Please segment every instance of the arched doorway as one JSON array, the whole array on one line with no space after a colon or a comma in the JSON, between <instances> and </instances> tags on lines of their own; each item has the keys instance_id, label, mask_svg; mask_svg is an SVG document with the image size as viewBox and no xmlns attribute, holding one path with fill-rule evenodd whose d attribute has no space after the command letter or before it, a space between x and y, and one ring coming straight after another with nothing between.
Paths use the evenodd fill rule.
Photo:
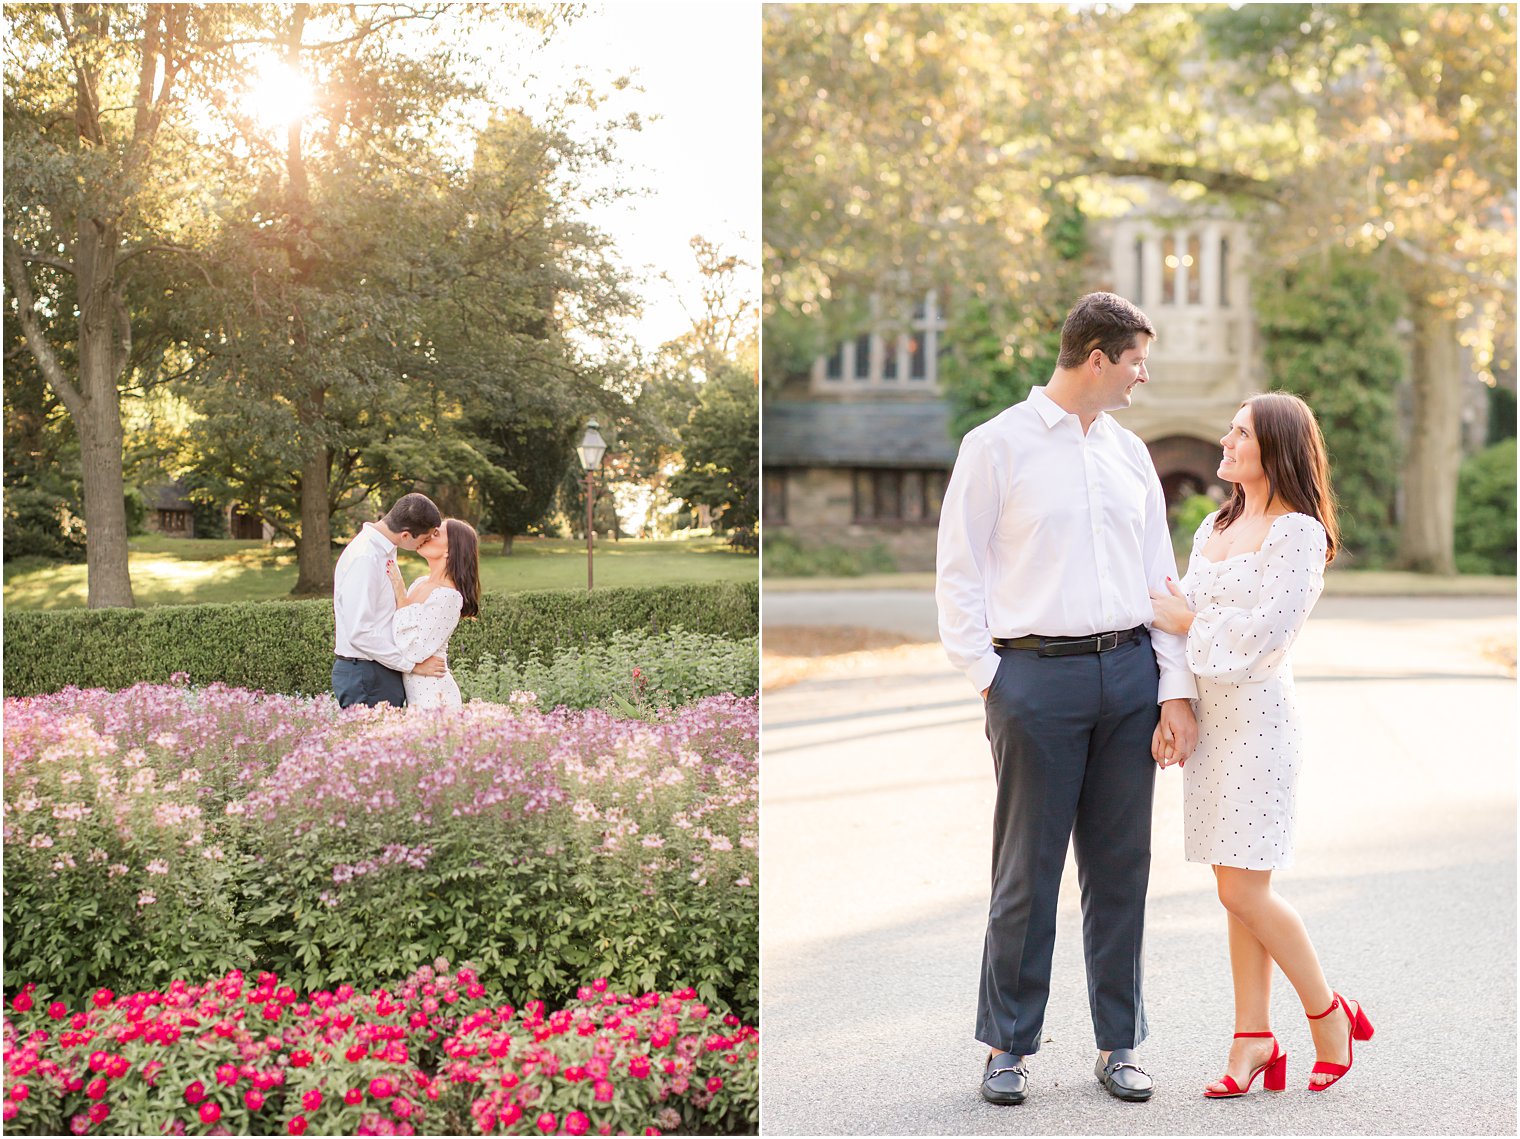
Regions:
<instances>
[{"instance_id":1,"label":"arched doorway","mask_svg":"<svg viewBox=\"0 0 1520 1139\"><path fill-rule=\"evenodd\" d=\"M1217 477L1216 471L1221 457L1221 449L1218 443L1189 436L1176 435L1150 441L1148 447L1162 485L1168 510L1192 495L1203 494L1222 502L1228 495L1230 487Z\"/></svg>"}]
</instances>

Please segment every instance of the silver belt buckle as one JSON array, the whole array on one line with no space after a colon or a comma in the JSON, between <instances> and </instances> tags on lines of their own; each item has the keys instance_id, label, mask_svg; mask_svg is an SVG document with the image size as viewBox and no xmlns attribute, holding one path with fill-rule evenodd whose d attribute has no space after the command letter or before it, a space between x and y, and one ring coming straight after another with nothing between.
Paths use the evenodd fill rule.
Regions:
<instances>
[{"instance_id":1,"label":"silver belt buckle","mask_svg":"<svg viewBox=\"0 0 1520 1139\"><path fill-rule=\"evenodd\" d=\"M1116 648L1119 642L1119 632L1111 632L1098 635L1097 640L1098 644L1097 651L1101 653Z\"/></svg>"}]
</instances>

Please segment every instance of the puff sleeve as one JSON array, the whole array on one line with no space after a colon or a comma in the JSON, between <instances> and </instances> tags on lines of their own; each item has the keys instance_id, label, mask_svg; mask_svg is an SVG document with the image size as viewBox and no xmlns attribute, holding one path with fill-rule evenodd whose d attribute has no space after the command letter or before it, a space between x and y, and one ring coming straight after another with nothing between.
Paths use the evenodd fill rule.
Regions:
<instances>
[{"instance_id":1,"label":"puff sleeve","mask_svg":"<svg viewBox=\"0 0 1520 1139\"><path fill-rule=\"evenodd\" d=\"M1213 681L1248 683L1267 679L1276 669L1298 635L1323 589L1327 535L1318 521L1306 515L1289 514L1275 522L1261 549L1261 578L1255 604L1249 608L1215 603L1203 596L1187 638L1187 661L1196 676Z\"/></svg>"},{"instance_id":2,"label":"puff sleeve","mask_svg":"<svg viewBox=\"0 0 1520 1139\"><path fill-rule=\"evenodd\" d=\"M434 655L444 655L449 639L458 622L462 606L462 595L453 589L437 588L423 602L397 609L393 621L393 633L399 651L414 665Z\"/></svg>"}]
</instances>

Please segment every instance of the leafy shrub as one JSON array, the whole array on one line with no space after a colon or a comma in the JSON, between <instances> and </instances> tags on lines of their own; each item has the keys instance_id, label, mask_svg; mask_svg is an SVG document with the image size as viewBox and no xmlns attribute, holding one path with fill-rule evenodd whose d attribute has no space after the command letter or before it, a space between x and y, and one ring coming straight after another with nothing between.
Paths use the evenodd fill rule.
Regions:
<instances>
[{"instance_id":1,"label":"leafy shrub","mask_svg":"<svg viewBox=\"0 0 1520 1139\"><path fill-rule=\"evenodd\" d=\"M68 685L119 689L138 683L163 683L182 671L197 685L217 682L264 691L312 695L329 690L334 636L332 603L326 600L9 613L5 625L5 687L8 695L19 696L58 691ZM561 649L604 641L616 631L643 629L658 632L679 627L698 633L738 638L758 635L758 581L580 591L553 591L483 596L479 619L462 621L450 642L450 665L469 669L483 659L530 660L535 649L547 657Z\"/></svg>"},{"instance_id":2,"label":"leafy shrub","mask_svg":"<svg viewBox=\"0 0 1520 1139\"><path fill-rule=\"evenodd\" d=\"M1517 498L1516 475L1517 450L1516 439L1510 438L1476 453L1464 462L1459 477L1455 529L1456 558L1459 572L1515 575L1517 566L1517 537L1516 520Z\"/></svg>"},{"instance_id":3,"label":"leafy shrub","mask_svg":"<svg viewBox=\"0 0 1520 1139\"><path fill-rule=\"evenodd\" d=\"M676 629L658 637L639 632L614 632L608 642L564 649L546 661L537 648L522 663L505 656L497 661L483 660L468 671L454 670L463 695L469 700L509 702L515 692L533 691L543 706L583 709L593 707L676 707L726 692L747 696L757 691L759 678L758 637L737 640Z\"/></svg>"},{"instance_id":4,"label":"leafy shrub","mask_svg":"<svg viewBox=\"0 0 1520 1139\"><path fill-rule=\"evenodd\" d=\"M117 693L78 691L5 702L5 965L8 976L44 977L69 1000L102 985L155 985L168 975L203 975L253 963L314 987L337 975L366 986L403 974L433 958L469 952L517 997L566 997L581 976L602 975L631 990L687 983L752 1015L757 1005L757 700L718 695L649 723L584 712L474 702L459 710L338 709L334 700L261 696L219 686L200 691L142 685Z\"/></svg>"},{"instance_id":5,"label":"leafy shrub","mask_svg":"<svg viewBox=\"0 0 1520 1139\"><path fill-rule=\"evenodd\" d=\"M1331 465L1342 543L1362 567L1373 567L1392 556L1398 533L1393 514L1402 455L1395 390L1406 369L1403 346L1397 327L1404 301L1388 265L1348 250L1336 250L1284 267L1276 267L1257 280L1256 307L1271 388L1300 395L1311 405L1323 431Z\"/></svg>"},{"instance_id":6,"label":"leafy shrub","mask_svg":"<svg viewBox=\"0 0 1520 1139\"><path fill-rule=\"evenodd\" d=\"M1174 516L1171 526L1171 540L1181 571L1186 572L1186 561L1192 548L1193 540L1199 527L1207 516L1219 508L1219 504L1206 495L1192 495L1178 504L1174 509Z\"/></svg>"},{"instance_id":7,"label":"leafy shrub","mask_svg":"<svg viewBox=\"0 0 1520 1139\"><path fill-rule=\"evenodd\" d=\"M442 958L401 982L362 992L350 983L302 994L269 972L250 983L239 970L198 985L175 980L158 990L121 996L102 988L74 1011L30 982L13 993L4 1022L5 1065L3 1117L8 1134L186 1134L217 1128L222 1133L279 1135L636 1133L753 1131L758 1118L758 1031L723 1008L701 1003L691 987L636 997L616 994L603 978L578 989L572 1002L550 1013L537 999L519 1009L493 1000L471 965L453 972Z\"/></svg>"},{"instance_id":8,"label":"leafy shrub","mask_svg":"<svg viewBox=\"0 0 1520 1139\"><path fill-rule=\"evenodd\" d=\"M66 497L43 488L24 486L9 486L4 493L3 549L6 562L26 557L36 557L67 562L84 562L86 555L84 519L75 512Z\"/></svg>"},{"instance_id":9,"label":"leafy shrub","mask_svg":"<svg viewBox=\"0 0 1520 1139\"><path fill-rule=\"evenodd\" d=\"M855 576L872 573L891 573L896 571L896 562L890 551L880 543L858 549L827 545L805 545L789 533L766 532L762 537L764 574L776 577Z\"/></svg>"}]
</instances>

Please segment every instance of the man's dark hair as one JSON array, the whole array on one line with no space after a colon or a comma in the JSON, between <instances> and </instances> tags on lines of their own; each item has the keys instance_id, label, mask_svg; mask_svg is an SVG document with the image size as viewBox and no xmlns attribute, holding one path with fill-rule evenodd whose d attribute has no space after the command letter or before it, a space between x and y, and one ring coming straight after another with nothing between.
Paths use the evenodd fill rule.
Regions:
<instances>
[{"instance_id":1,"label":"man's dark hair","mask_svg":"<svg viewBox=\"0 0 1520 1139\"><path fill-rule=\"evenodd\" d=\"M382 520L387 528L394 533L407 532L414 537L422 537L439 527L443 521L438 507L427 496L420 493L409 493L397 500Z\"/></svg>"},{"instance_id":2,"label":"man's dark hair","mask_svg":"<svg viewBox=\"0 0 1520 1139\"><path fill-rule=\"evenodd\" d=\"M1094 348L1100 348L1110 360L1116 363L1125 351L1135 346L1138 335L1143 333L1155 339L1157 333L1148 318L1140 309L1128 301L1112 293L1096 292L1081 297L1068 314L1063 325L1058 366L1062 368L1077 368L1086 360Z\"/></svg>"}]
</instances>

